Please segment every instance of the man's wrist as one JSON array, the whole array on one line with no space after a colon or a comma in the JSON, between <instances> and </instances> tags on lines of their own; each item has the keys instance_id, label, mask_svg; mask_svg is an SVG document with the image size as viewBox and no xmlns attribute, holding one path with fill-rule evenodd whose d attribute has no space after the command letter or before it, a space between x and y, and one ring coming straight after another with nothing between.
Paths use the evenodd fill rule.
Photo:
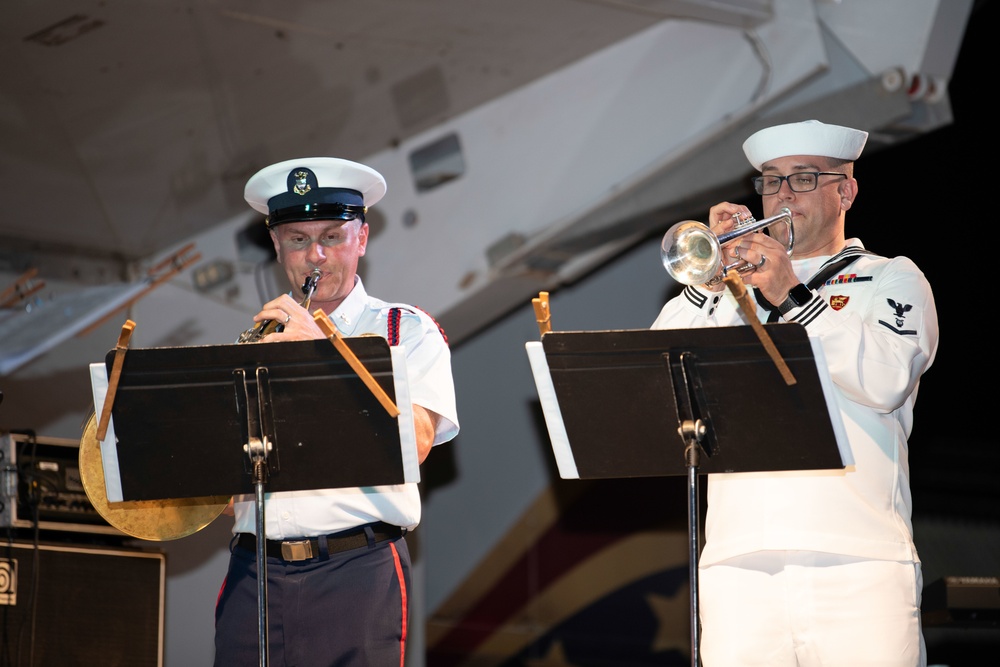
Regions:
<instances>
[{"instance_id":1,"label":"man's wrist","mask_svg":"<svg viewBox=\"0 0 1000 667\"><path fill-rule=\"evenodd\" d=\"M786 298L777 307L780 314L783 315L795 308L804 306L812 299L813 293L806 285L799 283L790 290Z\"/></svg>"}]
</instances>

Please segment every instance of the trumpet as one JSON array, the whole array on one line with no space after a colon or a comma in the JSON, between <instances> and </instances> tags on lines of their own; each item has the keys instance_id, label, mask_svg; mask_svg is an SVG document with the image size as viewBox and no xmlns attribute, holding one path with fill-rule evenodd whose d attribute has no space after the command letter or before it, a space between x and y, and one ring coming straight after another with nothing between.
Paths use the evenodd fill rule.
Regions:
<instances>
[{"instance_id":1,"label":"trumpet","mask_svg":"<svg viewBox=\"0 0 1000 667\"><path fill-rule=\"evenodd\" d=\"M238 339L238 343L245 343L258 342L271 333L278 332L284 328L284 323L273 320L266 320L257 323L255 326L243 332ZM303 308L308 308L314 291L321 273L320 269L315 268L306 279L302 286L302 292L304 297L300 304Z\"/></svg>"},{"instance_id":2,"label":"trumpet","mask_svg":"<svg viewBox=\"0 0 1000 667\"><path fill-rule=\"evenodd\" d=\"M688 220L676 223L666 232L661 242L661 259L668 273L676 280L685 285L714 285L722 281L729 271L734 269L741 275L758 268L754 265L741 259L729 265L723 263L722 246L735 239L782 222L787 226L786 254L791 255L794 243L794 231L790 209L782 208L777 215L760 220L751 217L742 221L738 219L734 229L718 235L714 234L706 224L697 221Z\"/></svg>"}]
</instances>

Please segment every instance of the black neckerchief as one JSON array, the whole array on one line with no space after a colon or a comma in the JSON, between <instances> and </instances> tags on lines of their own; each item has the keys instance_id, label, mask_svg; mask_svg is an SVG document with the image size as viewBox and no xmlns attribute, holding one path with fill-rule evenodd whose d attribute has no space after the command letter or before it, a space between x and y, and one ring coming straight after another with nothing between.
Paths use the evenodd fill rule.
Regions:
<instances>
[{"instance_id":1,"label":"black neckerchief","mask_svg":"<svg viewBox=\"0 0 1000 667\"><path fill-rule=\"evenodd\" d=\"M810 290L814 290L823 284L832 276L847 267L862 255L875 255L871 251L855 246L849 246L825 263L816 274L805 283ZM768 311L767 323L777 322L781 316L777 306L770 303L756 287L754 287L754 295L757 302L762 308Z\"/></svg>"}]
</instances>

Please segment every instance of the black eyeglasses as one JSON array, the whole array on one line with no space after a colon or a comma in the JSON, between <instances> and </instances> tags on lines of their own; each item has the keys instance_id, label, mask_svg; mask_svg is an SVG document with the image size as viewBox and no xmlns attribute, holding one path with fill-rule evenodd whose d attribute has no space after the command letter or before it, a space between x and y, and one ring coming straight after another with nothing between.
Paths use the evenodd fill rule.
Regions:
<instances>
[{"instance_id":1,"label":"black eyeglasses","mask_svg":"<svg viewBox=\"0 0 1000 667\"><path fill-rule=\"evenodd\" d=\"M822 175L837 176L847 178L846 174L838 172L798 172L786 176L766 175L758 176L751 179L757 194L762 195L772 195L778 193L783 181L787 181L788 185L792 192L801 193L813 191L818 187L818 177Z\"/></svg>"}]
</instances>

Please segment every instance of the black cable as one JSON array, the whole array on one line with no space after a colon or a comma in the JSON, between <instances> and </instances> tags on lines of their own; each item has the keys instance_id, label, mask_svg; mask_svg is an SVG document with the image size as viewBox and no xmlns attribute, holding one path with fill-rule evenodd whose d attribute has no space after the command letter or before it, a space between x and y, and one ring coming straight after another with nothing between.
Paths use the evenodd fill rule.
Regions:
<instances>
[{"instance_id":1,"label":"black cable","mask_svg":"<svg viewBox=\"0 0 1000 667\"><path fill-rule=\"evenodd\" d=\"M32 574L25 616L22 620L18 635L15 664L19 667L26 664L26 667L32 667L34 663L35 634L37 611L37 590L40 577L39 569L40 557L39 541L40 535L40 507L42 495L42 486L31 466L36 461L38 441L34 430L12 431L27 436L27 441L22 449L31 449L27 457L22 450L16 457L16 461L26 460L24 465L19 464L19 472L25 476L25 501L30 512L33 532ZM30 628L29 639L29 662L23 663L21 659L26 628ZM19 481L18 488L22 488Z\"/></svg>"}]
</instances>

